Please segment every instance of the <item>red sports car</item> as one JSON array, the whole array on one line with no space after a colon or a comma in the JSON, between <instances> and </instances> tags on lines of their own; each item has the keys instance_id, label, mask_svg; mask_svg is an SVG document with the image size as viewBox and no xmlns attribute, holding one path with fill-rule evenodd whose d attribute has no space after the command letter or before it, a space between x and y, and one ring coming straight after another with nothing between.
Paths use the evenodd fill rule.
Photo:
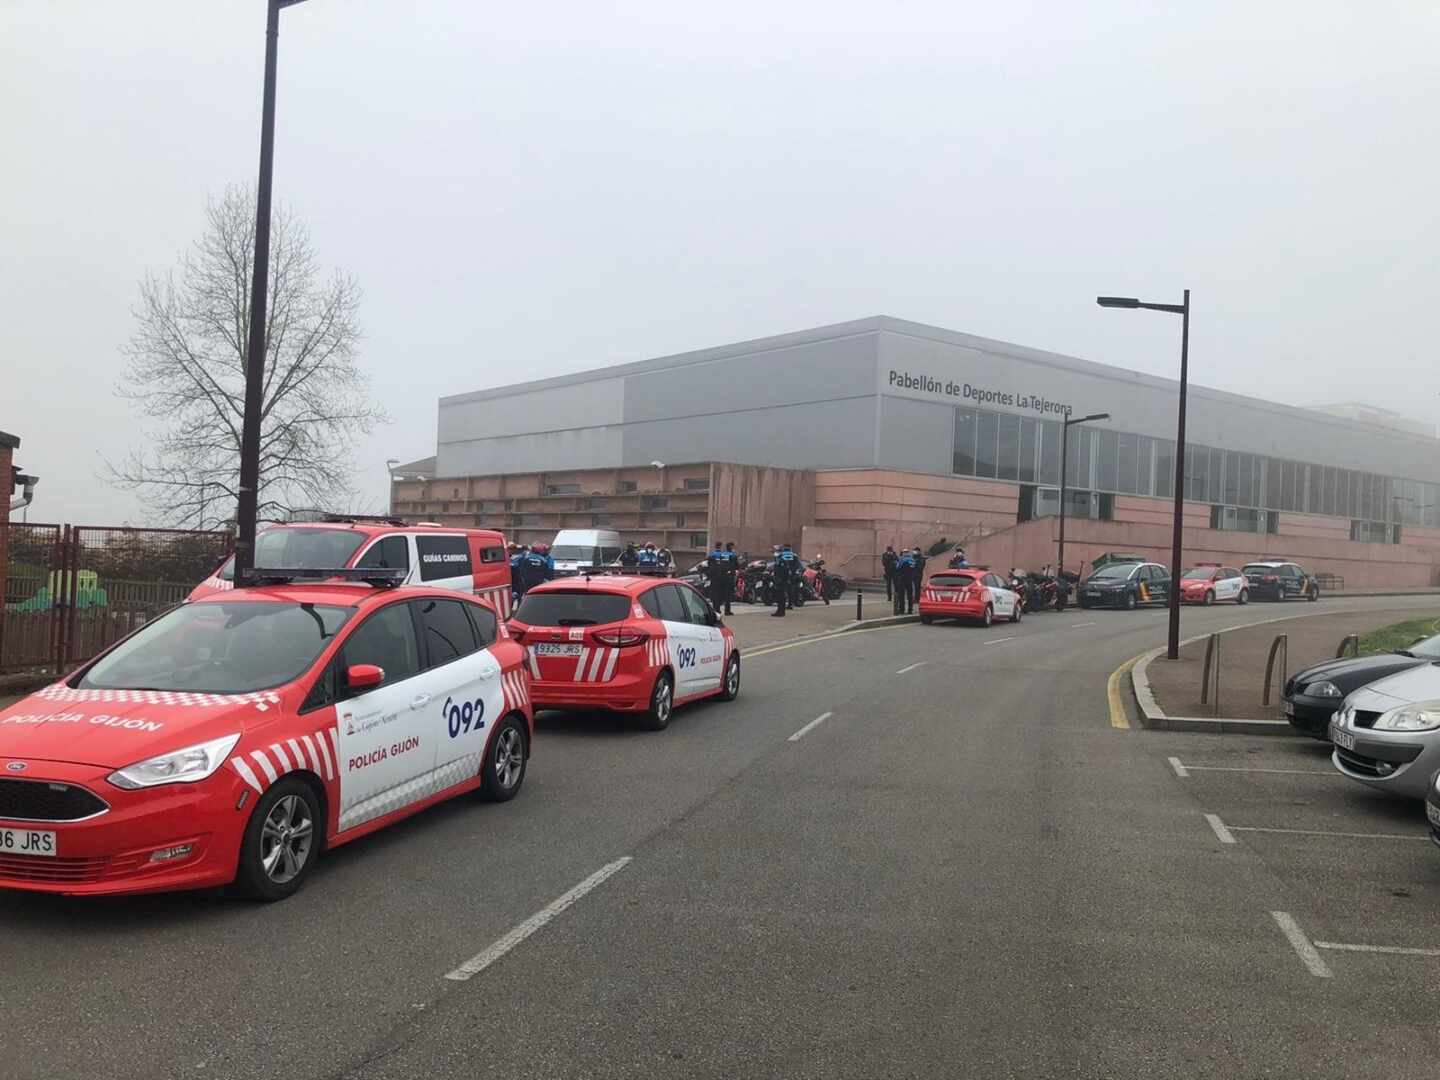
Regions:
<instances>
[{"instance_id":1,"label":"red sports car","mask_svg":"<svg viewBox=\"0 0 1440 1080\"><path fill-rule=\"evenodd\" d=\"M675 706L708 697L732 700L740 693L740 654L732 633L697 590L682 582L651 577L617 575L552 581L528 590L509 625L511 634L527 647L535 708L594 709L642 713L647 727L658 730L668 726Z\"/></svg>"},{"instance_id":2,"label":"red sports car","mask_svg":"<svg viewBox=\"0 0 1440 1080\"><path fill-rule=\"evenodd\" d=\"M258 899L279 900L299 888L323 849L356 839L444 799L476 790L497 801L515 796L525 776L533 728L525 655L487 605L475 598L428 588L381 588L363 584L279 585L230 590L180 605L123 640L73 674L0 712L0 887L74 894L145 892L229 884Z\"/></svg>"}]
</instances>

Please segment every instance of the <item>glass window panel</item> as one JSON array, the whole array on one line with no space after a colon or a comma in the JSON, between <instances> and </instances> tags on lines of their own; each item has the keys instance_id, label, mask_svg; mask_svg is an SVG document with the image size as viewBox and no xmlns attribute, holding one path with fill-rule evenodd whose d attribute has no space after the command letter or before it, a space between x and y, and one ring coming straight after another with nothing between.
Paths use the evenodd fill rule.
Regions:
<instances>
[{"instance_id":1,"label":"glass window panel","mask_svg":"<svg viewBox=\"0 0 1440 1080\"><path fill-rule=\"evenodd\" d=\"M997 475L999 479L1015 480L1018 475L1020 440L1020 417L1009 414L1001 414L998 418L998 466Z\"/></svg>"},{"instance_id":2,"label":"glass window panel","mask_svg":"<svg viewBox=\"0 0 1440 1080\"><path fill-rule=\"evenodd\" d=\"M1258 455L1251 455L1252 505L1258 507L1263 505L1264 501L1263 495L1264 491L1264 458Z\"/></svg>"},{"instance_id":3,"label":"glass window panel","mask_svg":"<svg viewBox=\"0 0 1440 1080\"><path fill-rule=\"evenodd\" d=\"M1173 497L1174 493L1173 483L1175 470L1174 443L1169 440L1155 440L1155 476L1154 493L1158 496L1168 498Z\"/></svg>"},{"instance_id":4,"label":"glass window panel","mask_svg":"<svg viewBox=\"0 0 1440 1080\"><path fill-rule=\"evenodd\" d=\"M977 429L976 458L975 475L981 477L996 477L997 459L998 414L983 411L978 414Z\"/></svg>"},{"instance_id":5,"label":"glass window panel","mask_svg":"<svg viewBox=\"0 0 1440 1080\"><path fill-rule=\"evenodd\" d=\"M977 421L976 411L972 409L957 409L954 457L954 472L968 476L975 475L975 452Z\"/></svg>"},{"instance_id":6,"label":"glass window panel","mask_svg":"<svg viewBox=\"0 0 1440 1080\"><path fill-rule=\"evenodd\" d=\"M1231 506L1240 504L1240 455L1235 452L1224 452L1224 464L1223 481L1221 501Z\"/></svg>"},{"instance_id":7,"label":"glass window panel","mask_svg":"<svg viewBox=\"0 0 1440 1080\"><path fill-rule=\"evenodd\" d=\"M1036 462L1038 446L1039 421L1023 417L1020 422L1020 450L1018 479L1024 483L1034 483L1037 478Z\"/></svg>"},{"instance_id":8,"label":"glass window panel","mask_svg":"<svg viewBox=\"0 0 1440 1080\"><path fill-rule=\"evenodd\" d=\"M1138 484L1138 448L1139 436L1121 433L1118 436L1117 489L1122 492L1136 493Z\"/></svg>"},{"instance_id":9,"label":"glass window panel","mask_svg":"<svg viewBox=\"0 0 1440 1080\"><path fill-rule=\"evenodd\" d=\"M1275 459L1265 459L1265 497L1264 504L1268 509L1281 509L1282 463Z\"/></svg>"},{"instance_id":10,"label":"glass window panel","mask_svg":"<svg viewBox=\"0 0 1440 1080\"><path fill-rule=\"evenodd\" d=\"M1239 505L1249 507L1254 506L1254 487L1252 469L1253 455L1245 454L1235 455L1235 464L1238 474L1234 485L1235 493L1234 501Z\"/></svg>"},{"instance_id":11,"label":"glass window panel","mask_svg":"<svg viewBox=\"0 0 1440 1080\"><path fill-rule=\"evenodd\" d=\"M1138 440L1137 459L1137 494L1150 495L1154 490L1153 467L1153 458L1154 440L1149 437L1140 436Z\"/></svg>"},{"instance_id":12,"label":"glass window panel","mask_svg":"<svg viewBox=\"0 0 1440 1080\"><path fill-rule=\"evenodd\" d=\"M1118 433L1110 430L1098 431L1098 445L1095 487L1107 491L1114 491L1117 487L1117 461Z\"/></svg>"},{"instance_id":13,"label":"glass window panel","mask_svg":"<svg viewBox=\"0 0 1440 1080\"><path fill-rule=\"evenodd\" d=\"M1186 461L1186 498L1195 501L1205 501L1206 481L1208 473L1209 454L1207 448L1196 446L1187 446Z\"/></svg>"},{"instance_id":14,"label":"glass window panel","mask_svg":"<svg viewBox=\"0 0 1440 1080\"><path fill-rule=\"evenodd\" d=\"M1210 449L1209 454L1209 464L1205 500L1212 502L1222 502L1222 484L1224 452L1217 449Z\"/></svg>"},{"instance_id":15,"label":"glass window panel","mask_svg":"<svg viewBox=\"0 0 1440 1080\"><path fill-rule=\"evenodd\" d=\"M1054 422L1040 421L1040 482L1044 484L1058 485L1060 480L1061 438L1061 425Z\"/></svg>"}]
</instances>

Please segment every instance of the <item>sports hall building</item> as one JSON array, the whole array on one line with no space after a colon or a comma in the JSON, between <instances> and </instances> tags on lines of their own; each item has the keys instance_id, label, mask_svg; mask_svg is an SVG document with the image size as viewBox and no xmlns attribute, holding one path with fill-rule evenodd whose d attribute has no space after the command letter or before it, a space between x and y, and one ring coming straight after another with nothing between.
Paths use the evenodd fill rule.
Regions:
<instances>
[{"instance_id":1,"label":"sports hall building","mask_svg":"<svg viewBox=\"0 0 1440 1080\"><path fill-rule=\"evenodd\" d=\"M1067 455L1067 564L1073 569L1099 552L1124 547L1169 563L1178 383L1094 362L887 317L878 317L440 399L435 458L395 469L393 512L415 518L501 528L523 541L549 539L558 528L609 528L672 548L682 565L716 538L758 551L785 539L850 576L871 576L884 546L962 539L973 557L997 565L1037 566L1054 560L1064 417L1108 412L1110 420L1071 427ZM1190 385L1185 490L1185 560L1240 564L1266 555L1292 559L1355 587L1432 585L1440 567L1440 443L1427 425L1355 404L1314 410ZM1263 386L1283 390L1283 379L1263 379Z\"/></svg>"}]
</instances>

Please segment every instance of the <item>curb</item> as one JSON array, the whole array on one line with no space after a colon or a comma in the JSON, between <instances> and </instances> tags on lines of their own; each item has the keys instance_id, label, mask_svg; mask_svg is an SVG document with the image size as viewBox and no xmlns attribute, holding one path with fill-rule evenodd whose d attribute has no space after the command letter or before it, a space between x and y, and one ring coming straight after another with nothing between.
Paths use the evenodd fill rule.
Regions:
<instances>
[{"instance_id":1,"label":"curb","mask_svg":"<svg viewBox=\"0 0 1440 1080\"><path fill-rule=\"evenodd\" d=\"M1142 725L1148 729L1199 731L1223 734L1299 735L1287 721L1252 718L1217 718L1171 717L1162 710L1154 696L1147 675L1149 663L1167 651L1164 645L1140 655L1131 671L1132 690L1141 713ZM1322 616L1333 612L1307 612L1302 614L1272 618L1226 628L1213 633L1221 634L1285 621ZM1210 634L1201 634L1179 641L1179 648L1209 638Z\"/></svg>"}]
</instances>

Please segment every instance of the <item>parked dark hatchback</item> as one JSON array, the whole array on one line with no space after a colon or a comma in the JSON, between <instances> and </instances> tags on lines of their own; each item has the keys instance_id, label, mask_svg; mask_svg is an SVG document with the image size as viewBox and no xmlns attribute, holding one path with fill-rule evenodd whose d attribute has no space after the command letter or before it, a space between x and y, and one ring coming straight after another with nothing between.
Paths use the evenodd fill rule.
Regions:
<instances>
[{"instance_id":1,"label":"parked dark hatchback","mask_svg":"<svg viewBox=\"0 0 1440 1080\"><path fill-rule=\"evenodd\" d=\"M1352 691L1383 678L1427 663L1440 662L1440 634L1419 640L1406 649L1385 653L1325 661L1297 672L1285 685L1282 707L1289 722L1297 731L1328 742L1328 726L1331 716Z\"/></svg>"},{"instance_id":2,"label":"parked dark hatchback","mask_svg":"<svg viewBox=\"0 0 1440 1080\"><path fill-rule=\"evenodd\" d=\"M1313 601L1318 599L1320 590L1318 579L1293 562L1267 561L1247 564L1241 570L1247 580L1251 598L1266 600L1305 599Z\"/></svg>"}]
</instances>

